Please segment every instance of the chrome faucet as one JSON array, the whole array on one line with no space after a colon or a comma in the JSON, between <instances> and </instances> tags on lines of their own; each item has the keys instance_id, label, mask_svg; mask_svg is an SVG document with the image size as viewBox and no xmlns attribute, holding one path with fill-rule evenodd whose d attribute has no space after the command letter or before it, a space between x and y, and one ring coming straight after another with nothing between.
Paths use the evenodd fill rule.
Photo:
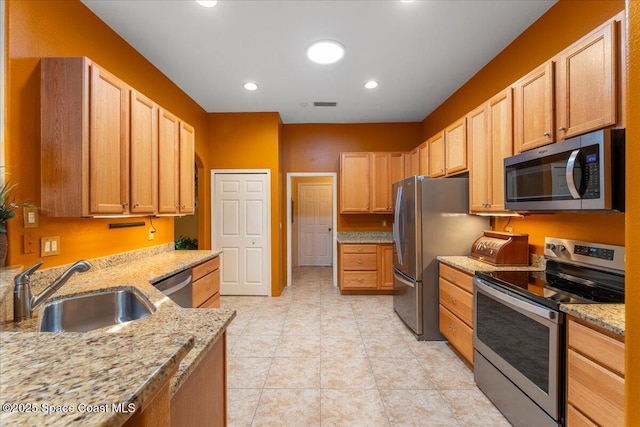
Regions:
<instances>
[{"instance_id":1,"label":"chrome faucet","mask_svg":"<svg viewBox=\"0 0 640 427\"><path fill-rule=\"evenodd\" d=\"M14 280L15 285L14 290L14 321L20 321L26 319L31 318L35 309L44 302L66 283L75 272L85 272L91 268L92 264L85 260L81 260L72 265L57 278L46 288L41 293L34 297L31 292L30 281L31 274L41 267L43 263L37 263L16 276Z\"/></svg>"}]
</instances>

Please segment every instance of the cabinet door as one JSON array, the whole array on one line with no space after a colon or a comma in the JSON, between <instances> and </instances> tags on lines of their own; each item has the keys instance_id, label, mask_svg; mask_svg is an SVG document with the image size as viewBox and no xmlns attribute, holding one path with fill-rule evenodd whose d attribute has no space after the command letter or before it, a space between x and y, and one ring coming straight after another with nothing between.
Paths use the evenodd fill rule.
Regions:
<instances>
[{"instance_id":1,"label":"cabinet door","mask_svg":"<svg viewBox=\"0 0 640 427\"><path fill-rule=\"evenodd\" d=\"M121 214L128 211L128 166L129 162L128 149L128 89L125 83L94 64L90 64L90 94L89 165L89 209L91 214Z\"/></svg>"},{"instance_id":2,"label":"cabinet door","mask_svg":"<svg viewBox=\"0 0 640 427\"><path fill-rule=\"evenodd\" d=\"M467 169L467 151L466 128L466 117L462 117L462 118L453 123L445 129L445 135L444 139L445 145L445 152L444 156L445 164L445 175L451 175L466 171Z\"/></svg>"},{"instance_id":3,"label":"cabinet door","mask_svg":"<svg viewBox=\"0 0 640 427\"><path fill-rule=\"evenodd\" d=\"M179 143L180 123L178 118L163 109L159 109L159 116L158 147L158 213L179 213Z\"/></svg>"},{"instance_id":4,"label":"cabinet door","mask_svg":"<svg viewBox=\"0 0 640 427\"><path fill-rule=\"evenodd\" d=\"M378 245L378 277L379 279L378 288L382 290L393 290L393 245L389 244Z\"/></svg>"},{"instance_id":5,"label":"cabinet door","mask_svg":"<svg viewBox=\"0 0 640 427\"><path fill-rule=\"evenodd\" d=\"M440 177L445 175L445 146L444 148L445 139L444 130L436 135L429 139L428 143L429 149L429 175L432 177Z\"/></svg>"},{"instance_id":6,"label":"cabinet door","mask_svg":"<svg viewBox=\"0 0 640 427\"><path fill-rule=\"evenodd\" d=\"M340 213L365 213L369 212L370 164L369 157L369 153L342 153L340 164Z\"/></svg>"},{"instance_id":7,"label":"cabinet door","mask_svg":"<svg viewBox=\"0 0 640 427\"><path fill-rule=\"evenodd\" d=\"M195 142L194 128L182 121L180 125L179 148L180 152L179 165L179 187L180 213L185 214L193 214L195 211L195 160L194 156Z\"/></svg>"},{"instance_id":8,"label":"cabinet door","mask_svg":"<svg viewBox=\"0 0 640 427\"><path fill-rule=\"evenodd\" d=\"M402 153L390 153L390 185L388 186L390 205L393 201L392 188L392 184L401 180L404 179L404 157ZM394 206L391 206L392 211Z\"/></svg>"},{"instance_id":9,"label":"cabinet door","mask_svg":"<svg viewBox=\"0 0 640 427\"><path fill-rule=\"evenodd\" d=\"M470 194L470 212L482 212L486 211L488 206L490 181L489 182L490 170L491 147L488 142L487 104L483 104L468 114L467 119L467 134L470 156L469 176Z\"/></svg>"},{"instance_id":10,"label":"cabinet door","mask_svg":"<svg viewBox=\"0 0 640 427\"><path fill-rule=\"evenodd\" d=\"M554 142L554 78L553 74L554 66L553 61L549 61L531 72L520 80L514 85L514 151L518 153Z\"/></svg>"},{"instance_id":11,"label":"cabinet door","mask_svg":"<svg viewBox=\"0 0 640 427\"><path fill-rule=\"evenodd\" d=\"M418 147L419 153L419 174L425 176L429 175L429 146L427 140Z\"/></svg>"},{"instance_id":12,"label":"cabinet door","mask_svg":"<svg viewBox=\"0 0 640 427\"><path fill-rule=\"evenodd\" d=\"M371 186L371 212L390 212L391 208L390 193L391 195L390 172L390 155L387 153L380 152L378 153L371 153L370 158L371 176L372 180L370 184Z\"/></svg>"},{"instance_id":13,"label":"cabinet door","mask_svg":"<svg viewBox=\"0 0 640 427\"><path fill-rule=\"evenodd\" d=\"M130 201L132 213L141 213L152 214L157 211L158 152L158 117L157 106L148 98L133 89L130 93L130 111L131 115L130 128Z\"/></svg>"},{"instance_id":14,"label":"cabinet door","mask_svg":"<svg viewBox=\"0 0 640 427\"><path fill-rule=\"evenodd\" d=\"M419 175L421 174L420 163L420 158L419 147L417 147L411 151L411 175L409 176Z\"/></svg>"},{"instance_id":15,"label":"cabinet door","mask_svg":"<svg viewBox=\"0 0 640 427\"><path fill-rule=\"evenodd\" d=\"M490 197L488 209L493 212L505 210L504 203L504 165L503 160L513 154L512 111L513 111L512 100L512 90L510 88L493 97L488 103L489 127L489 137L491 148L491 156Z\"/></svg>"},{"instance_id":16,"label":"cabinet door","mask_svg":"<svg viewBox=\"0 0 640 427\"><path fill-rule=\"evenodd\" d=\"M562 53L558 62L557 122L558 126L558 139L563 139L589 131L605 127L616 123L616 93L617 69L616 65L617 49L616 21L612 23L586 37Z\"/></svg>"}]
</instances>

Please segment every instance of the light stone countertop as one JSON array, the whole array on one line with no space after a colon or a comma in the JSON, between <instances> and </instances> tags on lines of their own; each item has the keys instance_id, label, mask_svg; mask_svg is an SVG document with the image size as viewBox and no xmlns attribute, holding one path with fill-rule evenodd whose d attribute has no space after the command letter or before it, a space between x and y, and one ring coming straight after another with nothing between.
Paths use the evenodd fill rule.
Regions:
<instances>
[{"instance_id":1,"label":"light stone countertop","mask_svg":"<svg viewBox=\"0 0 640 427\"><path fill-rule=\"evenodd\" d=\"M95 265L89 272L75 275L50 299L54 300L67 295L89 293L102 289L131 287L139 289L158 310L152 315L117 327L110 327L86 333L34 333L38 317L16 324L12 322L0 325L2 344L2 376L0 380L0 403L24 401L48 402L59 397L74 399L78 402L95 401L98 396L112 396L95 391L102 387L115 389L125 387L122 396L133 396L143 403L147 395L138 393L146 387L154 386L175 367L169 360L181 361L177 373L171 378L171 395L176 392L225 330L235 315L235 309L182 309L150 284L217 256L222 251L177 251L169 250L143 257L130 254L123 259L133 259L129 262L100 259L90 261ZM124 354L122 363L129 359L152 360L156 363L152 376L144 378L144 371L139 376L134 369L126 375L112 377L97 377L92 370L110 370L112 366L101 363L120 363L120 353ZM66 353L73 348L83 350L74 352L73 362L56 366L47 377L46 383L35 389L24 388L33 392L28 397L20 394L22 388L13 384L28 384L31 380L27 373L34 367L47 364L50 357L57 354L56 362L66 360ZM125 421L128 414L95 414L83 420L82 424L116 426ZM65 267L60 268L42 271L33 281L34 293L38 292ZM59 376L70 375L70 371L82 387L61 388ZM114 349L127 350L113 355L113 360L101 357L105 350L99 344L103 340ZM193 347L188 353L174 350L175 356L168 357L166 352L172 348L168 341L182 342L186 349ZM70 419L66 416L51 415L46 421L47 425L66 424ZM11 418L18 424L31 424L28 414L20 414L26 418ZM29 352L30 358L21 358L19 348ZM5 377L5 366L17 375ZM111 385L101 383L109 378L113 379ZM152 341L144 345L137 345L146 341ZM122 400L102 403L118 403Z\"/></svg>"},{"instance_id":2,"label":"light stone countertop","mask_svg":"<svg viewBox=\"0 0 640 427\"><path fill-rule=\"evenodd\" d=\"M372 232L369 231L365 232L337 232L337 242L344 244L372 244L393 243L392 234L391 232Z\"/></svg>"},{"instance_id":3,"label":"light stone countertop","mask_svg":"<svg viewBox=\"0 0 640 427\"><path fill-rule=\"evenodd\" d=\"M560 310L573 316L586 321L624 338L625 334L625 304L561 304Z\"/></svg>"},{"instance_id":4,"label":"light stone countertop","mask_svg":"<svg viewBox=\"0 0 640 427\"><path fill-rule=\"evenodd\" d=\"M544 267L539 265L539 263L534 256L531 257L533 262L532 265L526 266L496 266L471 258L468 256L438 256L437 260L451 266L459 269L473 275L479 271L540 271L544 270Z\"/></svg>"}]
</instances>

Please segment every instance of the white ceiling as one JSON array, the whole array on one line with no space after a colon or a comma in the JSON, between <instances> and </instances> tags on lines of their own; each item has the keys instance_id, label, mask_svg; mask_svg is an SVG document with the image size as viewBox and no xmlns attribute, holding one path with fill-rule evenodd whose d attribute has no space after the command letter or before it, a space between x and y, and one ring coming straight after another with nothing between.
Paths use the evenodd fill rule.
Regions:
<instances>
[{"instance_id":1,"label":"white ceiling","mask_svg":"<svg viewBox=\"0 0 640 427\"><path fill-rule=\"evenodd\" d=\"M238 0L219 1L215 8L205 8L190 0L82 0L84 4L166 75L208 112L279 112L284 123L348 123L421 121L555 3L556 0L458 0L401 2L397 0L319 0L258 1ZM309 62L305 53L310 43L325 38L340 41L346 48L345 57L335 65L320 65ZM313 101L337 101L338 107L313 107ZM371 91L362 86L369 78L379 81L381 86ZM248 92L242 86L245 81L255 81L259 86L258 91Z\"/></svg>"}]
</instances>

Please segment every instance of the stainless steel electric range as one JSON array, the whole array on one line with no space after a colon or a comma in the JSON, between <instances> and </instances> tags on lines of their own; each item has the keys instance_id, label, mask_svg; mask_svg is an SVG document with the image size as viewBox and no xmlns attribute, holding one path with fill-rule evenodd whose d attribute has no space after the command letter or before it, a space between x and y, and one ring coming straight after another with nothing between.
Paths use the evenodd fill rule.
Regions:
<instances>
[{"instance_id":1,"label":"stainless steel electric range","mask_svg":"<svg viewBox=\"0 0 640 427\"><path fill-rule=\"evenodd\" d=\"M546 270L541 272L511 271L479 272L474 279L474 375L477 384L514 426L562 426L564 422L564 371L565 367L564 352L565 338L564 313L560 311L560 304L589 303L624 303L624 247L555 238L545 238Z\"/></svg>"}]
</instances>

